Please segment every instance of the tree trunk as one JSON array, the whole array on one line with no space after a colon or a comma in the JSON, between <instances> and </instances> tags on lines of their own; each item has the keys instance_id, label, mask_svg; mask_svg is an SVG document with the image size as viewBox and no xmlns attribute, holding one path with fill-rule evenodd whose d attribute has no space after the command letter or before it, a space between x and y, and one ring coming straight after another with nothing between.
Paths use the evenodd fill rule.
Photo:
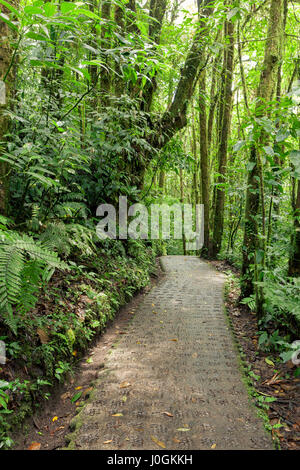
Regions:
<instances>
[{"instance_id":1,"label":"tree trunk","mask_svg":"<svg viewBox=\"0 0 300 470\"><path fill-rule=\"evenodd\" d=\"M297 195L295 203L294 222L294 233L292 237L291 246L292 244L292 250L289 262L289 276L294 277L300 277L300 182L298 179L298 184Z\"/></svg>"},{"instance_id":2,"label":"tree trunk","mask_svg":"<svg viewBox=\"0 0 300 470\"><path fill-rule=\"evenodd\" d=\"M102 0L101 9L101 18L107 21L107 23L105 23L101 26L101 49L108 49L108 43L109 39L105 37L109 29L107 24L109 22L111 13L111 4L110 0ZM103 67L100 77L101 102L101 105L104 107L108 105L108 101L110 89L110 82L111 80L109 70ZM104 64L108 68L108 61L109 63L107 56L103 56Z\"/></svg>"},{"instance_id":3,"label":"tree trunk","mask_svg":"<svg viewBox=\"0 0 300 470\"><path fill-rule=\"evenodd\" d=\"M182 208L182 226L183 244L183 250L185 256L187 254L186 247L186 240L184 230L184 188L183 171L181 167L180 169L180 174L179 172L180 180L180 200Z\"/></svg>"},{"instance_id":4,"label":"tree trunk","mask_svg":"<svg viewBox=\"0 0 300 470\"><path fill-rule=\"evenodd\" d=\"M201 179L201 185L202 203L204 206L204 243L202 251L202 256L209 256L209 251L210 236L209 232L210 224L210 181L209 158L208 148L207 127L206 99L205 101L206 87L205 72L202 72L199 79L199 115L200 137L200 157Z\"/></svg>"},{"instance_id":5,"label":"tree trunk","mask_svg":"<svg viewBox=\"0 0 300 470\"><path fill-rule=\"evenodd\" d=\"M220 96L223 103L223 110L221 106L221 111L219 133L220 139L218 153L218 171L219 175L216 181L216 192L214 220L214 228L212 250L212 254L215 258L221 250L224 222L225 189L219 186L220 185L225 183L227 168L227 153L228 139L230 131L232 100L232 86L233 78L234 56L234 25L232 21L226 21L225 26L225 39L228 39L229 43L224 53L224 96Z\"/></svg>"},{"instance_id":6,"label":"tree trunk","mask_svg":"<svg viewBox=\"0 0 300 470\"><path fill-rule=\"evenodd\" d=\"M256 269L258 264L262 273L262 264L257 262L257 251L260 246L258 235L259 228L257 219L259 215L260 199L261 163L257 143L252 146L250 153L250 168L248 176L248 187L246 197L245 224L243 248L242 285L242 297L250 297L255 292L255 278L253 281L253 265ZM256 117L262 117L266 112L265 108L266 102L270 101L275 81L277 75L278 65L281 58L282 31L283 11L283 0L272 0L270 8L268 29L264 60L259 84L256 95L257 99L255 113ZM266 136L262 136L259 145L263 145ZM259 305L262 306L262 298ZM258 312L259 315L263 312Z\"/></svg>"},{"instance_id":7,"label":"tree trunk","mask_svg":"<svg viewBox=\"0 0 300 470\"><path fill-rule=\"evenodd\" d=\"M294 184L297 185L297 193L295 187L295 191L296 197L293 205L294 213L294 232L292 236L291 245L291 253L289 263L289 275L293 277L300 277L300 180L294 180ZM297 59L296 67L297 69L296 77L300 80L300 59ZM299 145L300 143L299 139ZM300 144L299 148L300 149Z\"/></svg>"},{"instance_id":8,"label":"tree trunk","mask_svg":"<svg viewBox=\"0 0 300 470\"><path fill-rule=\"evenodd\" d=\"M159 188L162 194L164 193L165 177L165 171L163 170L160 171L159 180Z\"/></svg>"},{"instance_id":9,"label":"tree trunk","mask_svg":"<svg viewBox=\"0 0 300 470\"><path fill-rule=\"evenodd\" d=\"M15 75L15 54L10 42L13 37L13 33L9 27L4 21L0 20L0 39L1 43L0 56L0 152L3 152L5 145L5 136L9 130L9 118L5 115L5 111L11 107L11 100L14 91ZM8 164L5 162L0 162L0 213L4 215L7 213L7 206L9 183L8 170L9 172ZM8 16L12 16L10 10L5 6L1 4L1 12ZM18 8L18 0L13 0L9 2L16 8Z\"/></svg>"}]
</instances>

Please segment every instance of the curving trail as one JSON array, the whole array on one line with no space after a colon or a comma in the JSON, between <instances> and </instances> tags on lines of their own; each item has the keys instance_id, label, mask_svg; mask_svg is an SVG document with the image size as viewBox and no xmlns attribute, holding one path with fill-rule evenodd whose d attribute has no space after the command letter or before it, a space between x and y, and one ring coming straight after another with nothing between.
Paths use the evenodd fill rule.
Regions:
<instances>
[{"instance_id":1,"label":"curving trail","mask_svg":"<svg viewBox=\"0 0 300 470\"><path fill-rule=\"evenodd\" d=\"M163 448L175 450L222 449L273 449L271 439L263 429L263 425L249 399L238 364L237 354L224 311L223 291L224 285L224 276L196 257L168 256L161 259L166 275L162 282L151 291L140 305L127 331L110 355L89 402L75 419L76 428L68 448L83 449L159 449Z\"/></svg>"}]
</instances>

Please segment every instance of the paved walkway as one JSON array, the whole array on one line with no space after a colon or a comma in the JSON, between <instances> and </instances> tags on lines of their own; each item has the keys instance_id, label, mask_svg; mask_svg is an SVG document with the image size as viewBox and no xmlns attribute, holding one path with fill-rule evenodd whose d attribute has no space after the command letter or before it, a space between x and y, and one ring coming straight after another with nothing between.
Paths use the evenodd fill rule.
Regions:
<instances>
[{"instance_id":1,"label":"paved walkway","mask_svg":"<svg viewBox=\"0 0 300 470\"><path fill-rule=\"evenodd\" d=\"M90 401L76 417L78 424L70 446L79 449L156 449L188 450L209 449L272 449L271 440L264 430L261 420L257 418L255 410L249 402L248 395L241 379L236 352L224 312L223 294L224 276L196 257L168 256L161 260L166 273L164 280L149 293L139 307L126 335L122 335L120 342L110 355Z\"/></svg>"}]
</instances>

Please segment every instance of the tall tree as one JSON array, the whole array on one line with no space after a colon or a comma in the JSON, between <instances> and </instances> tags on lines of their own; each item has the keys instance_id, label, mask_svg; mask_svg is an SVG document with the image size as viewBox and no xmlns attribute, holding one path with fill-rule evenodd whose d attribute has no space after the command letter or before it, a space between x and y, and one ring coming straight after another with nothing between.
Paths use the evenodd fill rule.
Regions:
<instances>
[{"instance_id":1,"label":"tall tree","mask_svg":"<svg viewBox=\"0 0 300 470\"><path fill-rule=\"evenodd\" d=\"M293 205L294 230L292 235L291 244L291 249L289 263L289 275L295 277L300 277L300 180L299 178L294 180L295 188L295 192L296 196ZM296 68L297 72L296 76L300 82L300 57L296 61ZM299 152L300 150L300 138L299 140Z\"/></svg>"},{"instance_id":2,"label":"tall tree","mask_svg":"<svg viewBox=\"0 0 300 470\"><path fill-rule=\"evenodd\" d=\"M206 107L206 75L204 70L200 75L199 82L199 116L200 138L200 151L201 185L202 203L204 207L204 243L202 253L203 256L210 256L210 166L209 161L208 138L207 118Z\"/></svg>"},{"instance_id":3,"label":"tall tree","mask_svg":"<svg viewBox=\"0 0 300 470\"><path fill-rule=\"evenodd\" d=\"M224 27L225 46L224 53L224 67L222 76L223 80L220 98L220 114L219 118L220 122L219 130L218 165L218 175L216 181L215 203L214 210L214 222L213 233L212 254L214 257L220 252L222 241L224 222L224 216L225 194L224 185L226 180L227 164L228 140L230 132L232 101L232 87L233 79L234 57L234 22L226 19ZM231 7L234 3L230 2L227 7Z\"/></svg>"},{"instance_id":4,"label":"tall tree","mask_svg":"<svg viewBox=\"0 0 300 470\"><path fill-rule=\"evenodd\" d=\"M0 17L0 39L1 43L0 56L0 155L5 147L5 136L9 130L9 126L10 122L6 112L12 105L12 99L14 91L15 75L15 63L17 49L12 46L12 41L14 37L14 33L10 26ZM0 213L6 214L7 206L8 189L9 181L8 173L9 169L6 162L0 161ZM18 9L18 0L13 0L10 2L11 8L1 4L1 12L4 14L6 18L14 14L14 9Z\"/></svg>"},{"instance_id":5,"label":"tall tree","mask_svg":"<svg viewBox=\"0 0 300 470\"><path fill-rule=\"evenodd\" d=\"M243 249L243 260L242 273L243 277L242 286L242 296L249 297L256 291L257 295L257 303L258 313L262 315L262 309L263 299L259 296L255 287L255 282L262 280L265 253L259 239L259 226L258 219L260 212L260 202L264 207L262 188L261 184L262 180L262 166L259 147L263 146L267 139L266 133L261 133L260 142L254 142L251 147L249 164L248 183L246 198L245 223ZM268 114L268 104L271 99L277 75L278 68L281 58L282 39L283 27L283 0L271 0L269 14L267 38L265 48L264 60L259 83L256 93L255 117L260 118ZM259 248L262 248L262 260L259 254ZM261 221L264 225L265 220Z\"/></svg>"}]
</instances>

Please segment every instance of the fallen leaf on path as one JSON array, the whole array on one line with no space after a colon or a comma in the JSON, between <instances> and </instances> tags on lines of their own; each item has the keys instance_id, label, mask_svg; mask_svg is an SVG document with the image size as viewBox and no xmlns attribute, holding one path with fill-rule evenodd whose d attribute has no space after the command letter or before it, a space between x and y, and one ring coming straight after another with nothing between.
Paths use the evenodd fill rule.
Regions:
<instances>
[{"instance_id":1,"label":"fallen leaf on path","mask_svg":"<svg viewBox=\"0 0 300 470\"><path fill-rule=\"evenodd\" d=\"M82 397L86 397L89 396L93 389L93 387L90 387L86 389L82 392Z\"/></svg>"},{"instance_id":2,"label":"fallen leaf on path","mask_svg":"<svg viewBox=\"0 0 300 470\"><path fill-rule=\"evenodd\" d=\"M165 412L161 412L164 414L169 417L174 417L172 416L174 415L169 412L163 411Z\"/></svg>"},{"instance_id":3,"label":"fallen leaf on path","mask_svg":"<svg viewBox=\"0 0 300 470\"><path fill-rule=\"evenodd\" d=\"M177 428L177 431L181 432L185 432L190 431L190 428Z\"/></svg>"},{"instance_id":4,"label":"fallen leaf on path","mask_svg":"<svg viewBox=\"0 0 300 470\"><path fill-rule=\"evenodd\" d=\"M112 440L106 440L108 441L104 441L103 444L108 444L112 442Z\"/></svg>"},{"instance_id":5,"label":"fallen leaf on path","mask_svg":"<svg viewBox=\"0 0 300 470\"><path fill-rule=\"evenodd\" d=\"M211 449L215 449L216 448L216 444L213 444L211 447Z\"/></svg>"},{"instance_id":6,"label":"fallen leaf on path","mask_svg":"<svg viewBox=\"0 0 300 470\"><path fill-rule=\"evenodd\" d=\"M79 386L75 388L75 390L79 390L82 389L82 386Z\"/></svg>"},{"instance_id":7,"label":"fallen leaf on path","mask_svg":"<svg viewBox=\"0 0 300 470\"><path fill-rule=\"evenodd\" d=\"M179 443L182 441L178 440L180 439L174 438L172 439L174 443Z\"/></svg>"},{"instance_id":8,"label":"fallen leaf on path","mask_svg":"<svg viewBox=\"0 0 300 470\"><path fill-rule=\"evenodd\" d=\"M61 398L62 400L66 400L66 399L70 398L71 395L70 392L67 392L63 394L62 393Z\"/></svg>"},{"instance_id":9,"label":"fallen leaf on path","mask_svg":"<svg viewBox=\"0 0 300 470\"><path fill-rule=\"evenodd\" d=\"M41 446L41 443L36 442L32 442L30 446L29 446L27 450L40 450Z\"/></svg>"},{"instance_id":10,"label":"fallen leaf on path","mask_svg":"<svg viewBox=\"0 0 300 470\"><path fill-rule=\"evenodd\" d=\"M121 417L124 415L121 413L116 413L111 415L113 417Z\"/></svg>"},{"instance_id":11,"label":"fallen leaf on path","mask_svg":"<svg viewBox=\"0 0 300 470\"><path fill-rule=\"evenodd\" d=\"M166 448L165 444L161 441L158 440L155 436L151 436L152 441L162 448L165 449L166 449Z\"/></svg>"},{"instance_id":12,"label":"fallen leaf on path","mask_svg":"<svg viewBox=\"0 0 300 470\"><path fill-rule=\"evenodd\" d=\"M54 422L58 420L58 416L54 416L56 417L53 417L52 422Z\"/></svg>"},{"instance_id":13,"label":"fallen leaf on path","mask_svg":"<svg viewBox=\"0 0 300 470\"><path fill-rule=\"evenodd\" d=\"M177 341L179 340L175 338L174 339L170 339L170 341L178 342Z\"/></svg>"},{"instance_id":14,"label":"fallen leaf on path","mask_svg":"<svg viewBox=\"0 0 300 470\"><path fill-rule=\"evenodd\" d=\"M126 381L125 381L121 383L119 387L123 389L123 388L127 388L131 386L131 383L130 383Z\"/></svg>"},{"instance_id":15,"label":"fallen leaf on path","mask_svg":"<svg viewBox=\"0 0 300 470\"><path fill-rule=\"evenodd\" d=\"M53 435L58 431L65 428L63 427L65 426L60 426L58 427L52 431L50 433L51 436L55 436Z\"/></svg>"}]
</instances>

